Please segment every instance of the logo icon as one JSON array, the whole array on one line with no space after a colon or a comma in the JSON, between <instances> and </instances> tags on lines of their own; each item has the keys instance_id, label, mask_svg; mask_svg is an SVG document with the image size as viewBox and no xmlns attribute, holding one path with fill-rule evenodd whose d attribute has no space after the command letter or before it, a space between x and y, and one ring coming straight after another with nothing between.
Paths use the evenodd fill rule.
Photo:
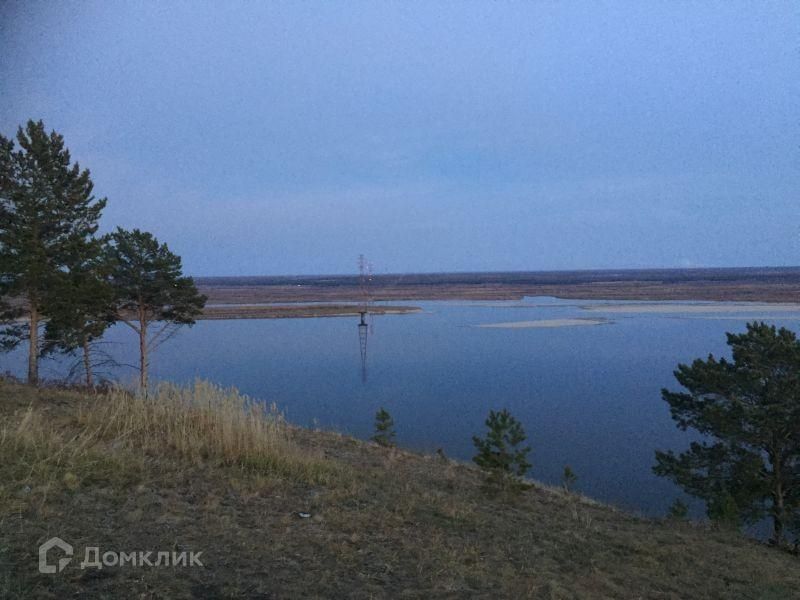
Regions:
<instances>
[{"instance_id":1,"label":"logo icon","mask_svg":"<svg viewBox=\"0 0 800 600\"><path fill-rule=\"evenodd\" d=\"M38 552L39 556L39 573L54 574L60 572L69 564L72 559L73 553L73 547L62 539L55 537L48 540L41 545ZM59 558L57 566L48 563L47 556L48 552L54 547L58 548L67 556L64 558Z\"/></svg>"}]
</instances>

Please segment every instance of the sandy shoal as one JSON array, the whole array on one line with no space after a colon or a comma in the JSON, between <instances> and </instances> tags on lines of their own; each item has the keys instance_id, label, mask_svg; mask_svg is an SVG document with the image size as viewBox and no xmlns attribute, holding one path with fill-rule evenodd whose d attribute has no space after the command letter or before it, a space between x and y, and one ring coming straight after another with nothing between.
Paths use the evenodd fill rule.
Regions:
<instances>
[{"instance_id":1,"label":"sandy shoal","mask_svg":"<svg viewBox=\"0 0 800 600\"><path fill-rule=\"evenodd\" d=\"M595 312L614 313L741 313L800 312L800 304L740 303L683 304L677 303L646 303L634 304L597 304L581 306L585 310Z\"/></svg>"},{"instance_id":2,"label":"sandy shoal","mask_svg":"<svg viewBox=\"0 0 800 600\"><path fill-rule=\"evenodd\" d=\"M604 319L587 319L564 318L560 319L552 319L525 321L494 323L477 325L477 327L484 328L513 329L542 328L552 328L576 326L586 326L606 324L608 321Z\"/></svg>"}]
</instances>

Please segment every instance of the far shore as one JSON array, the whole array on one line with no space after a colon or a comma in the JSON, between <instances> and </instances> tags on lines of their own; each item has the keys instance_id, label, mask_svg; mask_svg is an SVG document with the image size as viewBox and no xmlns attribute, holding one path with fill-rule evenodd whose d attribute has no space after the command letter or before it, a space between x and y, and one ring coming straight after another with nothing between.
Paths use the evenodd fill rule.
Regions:
<instances>
[{"instance_id":1,"label":"far shore","mask_svg":"<svg viewBox=\"0 0 800 600\"><path fill-rule=\"evenodd\" d=\"M201 320L252 319L301 318L336 317L348 317L359 316L364 309L360 304L331 304L259 305L229 304L227 305L212 305L205 308L202 315L197 318ZM367 310L368 314L379 315L399 315L422 312L420 308L415 306L400 306L370 305Z\"/></svg>"},{"instance_id":2,"label":"far shore","mask_svg":"<svg viewBox=\"0 0 800 600\"><path fill-rule=\"evenodd\" d=\"M309 276L197 277L196 281L202 293L207 294L210 304L230 305L283 304L322 302L349 305L361 303L365 293L375 302L411 302L429 300L484 301L511 301L529 297L551 297L581 301L589 300L674 302L695 301L740 302L792 304L800 302L800 267L748 267L716 269L657 269L597 271L388 274L374 275L364 290L358 277L345 275ZM354 314L349 307L344 314Z\"/></svg>"},{"instance_id":3,"label":"far shore","mask_svg":"<svg viewBox=\"0 0 800 600\"><path fill-rule=\"evenodd\" d=\"M443 300L467 302L518 301L526 297L549 297L577 301L632 301L625 305L608 305L594 304L582 307L592 311L615 313L714 313L789 312L800 311L800 267L749 267L718 269L669 269L594 271L477 273L390 274L373 276L365 288L357 276L307 276L197 277L196 281L201 292L209 298L201 319L255 319L359 316L366 295L374 303L389 302L393 305L370 304L369 313L398 315L420 312L419 307L393 303ZM702 302L737 303L723 307L709 305Z\"/></svg>"}]
</instances>

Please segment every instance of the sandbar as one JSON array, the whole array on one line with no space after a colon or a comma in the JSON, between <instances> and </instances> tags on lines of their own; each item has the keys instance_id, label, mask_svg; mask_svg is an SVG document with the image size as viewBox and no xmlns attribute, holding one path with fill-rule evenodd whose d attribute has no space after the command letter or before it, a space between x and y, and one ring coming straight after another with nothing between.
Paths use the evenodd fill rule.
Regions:
<instances>
[{"instance_id":1,"label":"sandbar","mask_svg":"<svg viewBox=\"0 0 800 600\"><path fill-rule=\"evenodd\" d=\"M552 328L578 326L587 326L607 324L609 321L605 319L588 319L566 318L560 319L551 319L524 321L483 324L476 326L482 328L515 329L540 328Z\"/></svg>"},{"instance_id":2,"label":"sandbar","mask_svg":"<svg viewBox=\"0 0 800 600\"><path fill-rule=\"evenodd\" d=\"M779 304L763 303L711 303L707 304L655 303L641 303L619 304L599 304L587 305L580 307L586 311L612 313L717 313L760 313L789 312L800 312L800 304L788 303Z\"/></svg>"}]
</instances>

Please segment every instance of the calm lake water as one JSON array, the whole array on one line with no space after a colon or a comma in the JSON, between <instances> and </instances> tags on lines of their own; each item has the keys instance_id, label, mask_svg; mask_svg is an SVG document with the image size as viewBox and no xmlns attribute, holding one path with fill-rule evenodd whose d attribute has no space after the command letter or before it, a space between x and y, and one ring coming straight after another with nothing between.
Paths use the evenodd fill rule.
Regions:
<instances>
[{"instance_id":1,"label":"calm lake water","mask_svg":"<svg viewBox=\"0 0 800 600\"><path fill-rule=\"evenodd\" d=\"M743 332L746 321L756 318L795 329L800 325L800 311L705 303L690 303L653 312L618 312L645 304L527 298L518 302L415 302L423 313L374 317L368 338L367 381L362 380L357 318L204 321L182 330L159 349L152 359L152 377L182 382L201 377L277 404L292 422L335 429L365 439L371 435L375 410L384 406L395 418L399 445L428 452L441 448L449 456L467 460L474 454L470 436L481 433L488 410L507 408L524 424L532 448L533 478L557 484L567 463L578 475L577 489L598 499L648 514L661 515L680 493L674 485L651 474L655 449L683 449L692 437L676 428L660 395L661 387L676 387L672 372L677 364L712 353L727 355L725 331ZM109 347L121 362L136 363L134 332L119 324L108 333ZM541 328L482 328L478 325L555 319L606 319L605 324ZM24 355L20 350L3 358L3 368L22 375ZM63 377L65 368L57 361L47 361L42 366L43 377ZM115 375L132 379L134 371L121 369Z\"/></svg>"}]
</instances>

